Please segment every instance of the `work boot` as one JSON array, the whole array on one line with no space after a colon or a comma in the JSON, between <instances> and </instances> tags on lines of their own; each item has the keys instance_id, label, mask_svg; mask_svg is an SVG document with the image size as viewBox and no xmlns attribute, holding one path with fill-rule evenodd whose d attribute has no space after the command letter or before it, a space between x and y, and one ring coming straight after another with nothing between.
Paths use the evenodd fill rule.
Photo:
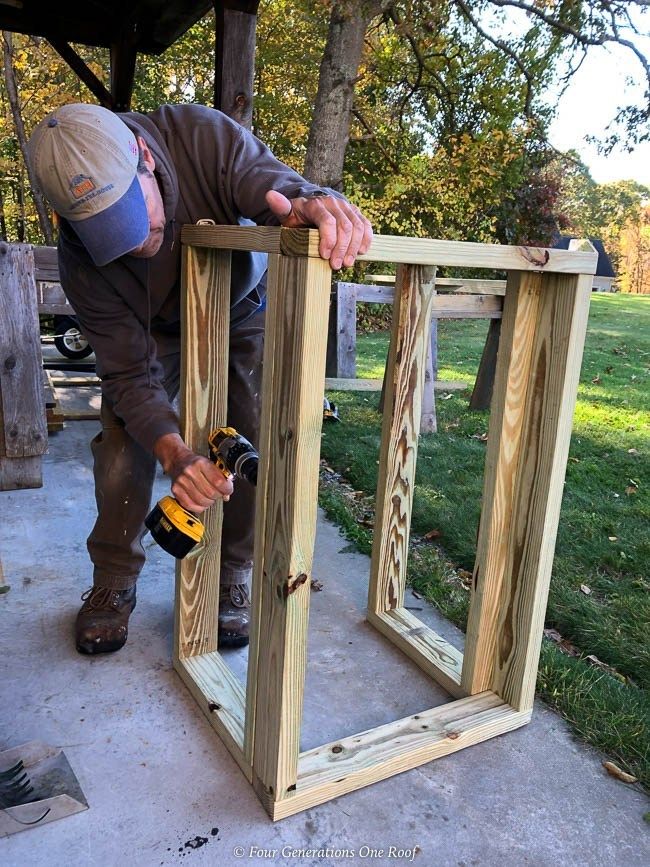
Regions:
<instances>
[{"instance_id":1,"label":"work boot","mask_svg":"<svg viewBox=\"0 0 650 867\"><path fill-rule=\"evenodd\" d=\"M218 648L244 647L249 644L250 600L246 583L234 583L229 585L220 585L218 621Z\"/></svg>"},{"instance_id":2,"label":"work boot","mask_svg":"<svg viewBox=\"0 0 650 867\"><path fill-rule=\"evenodd\" d=\"M116 590L109 587L93 586L82 595L83 604L77 616L75 628L76 649L82 654L94 654L118 651L126 643L128 632L128 619L136 604L136 590L135 586L125 590Z\"/></svg>"}]
</instances>

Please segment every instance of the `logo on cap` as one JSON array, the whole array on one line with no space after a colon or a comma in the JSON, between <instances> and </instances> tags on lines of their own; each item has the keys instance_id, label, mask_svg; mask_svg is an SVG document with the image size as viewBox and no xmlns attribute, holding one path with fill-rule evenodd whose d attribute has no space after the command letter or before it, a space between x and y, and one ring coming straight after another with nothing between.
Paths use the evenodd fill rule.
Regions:
<instances>
[{"instance_id":1,"label":"logo on cap","mask_svg":"<svg viewBox=\"0 0 650 867\"><path fill-rule=\"evenodd\" d=\"M95 189L96 185L91 177L80 174L73 177L70 182L70 189L73 195L76 199L80 199Z\"/></svg>"}]
</instances>

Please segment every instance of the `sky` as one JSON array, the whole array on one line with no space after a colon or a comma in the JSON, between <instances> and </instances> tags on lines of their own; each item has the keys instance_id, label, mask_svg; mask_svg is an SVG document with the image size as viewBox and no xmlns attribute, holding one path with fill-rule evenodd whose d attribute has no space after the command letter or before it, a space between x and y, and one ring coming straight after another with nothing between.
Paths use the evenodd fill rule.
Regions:
<instances>
[{"instance_id":1,"label":"sky","mask_svg":"<svg viewBox=\"0 0 650 867\"><path fill-rule=\"evenodd\" d=\"M599 183L628 179L650 186L650 142L642 143L631 154L617 148L608 157L598 154L596 147L584 142L585 135L603 136L607 125L615 115L617 107L628 102L630 95L642 104L643 89L641 85L642 68L630 52L619 46L595 47L589 50L586 58L559 102L557 116L550 128L549 139L554 146L561 150L576 149L590 169L593 177ZM646 56L650 56L650 37L638 41Z\"/></svg>"}]
</instances>

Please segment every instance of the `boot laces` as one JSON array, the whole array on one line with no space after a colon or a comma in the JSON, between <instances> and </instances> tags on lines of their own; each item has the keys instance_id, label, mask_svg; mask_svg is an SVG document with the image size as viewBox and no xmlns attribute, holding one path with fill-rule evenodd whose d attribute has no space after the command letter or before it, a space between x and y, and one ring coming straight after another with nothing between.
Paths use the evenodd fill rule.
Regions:
<instances>
[{"instance_id":1,"label":"boot laces","mask_svg":"<svg viewBox=\"0 0 650 867\"><path fill-rule=\"evenodd\" d=\"M81 598L91 610L102 610L117 609L120 599L120 592L110 587L92 587L83 593Z\"/></svg>"},{"instance_id":2,"label":"boot laces","mask_svg":"<svg viewBox=\"0 0 650 867\"><path fill-rule=\"evenodd\" d=\"M248 592L247 584L231 584L229 590L230 600L235 607L241 608L245 608L249 606L250 602Z\"/></svg>"}]
</instances>

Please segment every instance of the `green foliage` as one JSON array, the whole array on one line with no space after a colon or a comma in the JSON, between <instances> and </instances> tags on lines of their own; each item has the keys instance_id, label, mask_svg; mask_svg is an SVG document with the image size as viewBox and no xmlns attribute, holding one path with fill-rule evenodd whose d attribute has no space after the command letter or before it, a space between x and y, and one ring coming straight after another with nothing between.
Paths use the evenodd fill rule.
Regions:
<instances>
[{"instance_id":1,"label":"green foliage","mask_svg":"<svg viewBox=\"0 0 650 867\"><path fill-rule=\"evenodd\" d=\"M13 66L22 109L22 119L28 137L36 125L48 112L65 103L76 101L94 101L85 87L45 39L13 34ZM42 244L42 239L12 119L3 77L0 82L0 220L2 224L2 234L5 239ZM75 46L90 68L99 78L103 78L106 54L100 49Z\"/></svg>"}]
</instances>

